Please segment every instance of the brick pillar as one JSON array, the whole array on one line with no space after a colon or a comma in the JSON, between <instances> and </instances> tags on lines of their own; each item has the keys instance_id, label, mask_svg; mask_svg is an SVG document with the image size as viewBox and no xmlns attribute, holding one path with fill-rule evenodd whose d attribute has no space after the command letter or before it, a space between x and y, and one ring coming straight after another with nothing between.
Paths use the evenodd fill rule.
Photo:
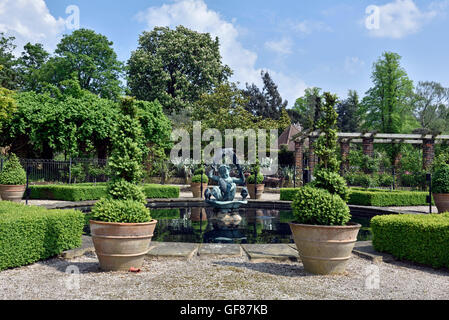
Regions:
<instances>
[{"instance_id":1,"label":"brick pillar","mask_svg":"<svg viewBox=\"0 0 449 320\"><path fill-rule=\"evenodd\" d=\"M303 169L303 142L301 141L295 141L295 150L294 157L295 155L296 174L296 178L302 181Z\"/></svg>"},{"instance_id":2,"label":"brick pillar","mask_svg":"<svg viewBox=\"0 0 449 320\"><path fill-rule=\"evenodd\" d=\"M340 171L341 171L341 175L343 175L348 172L350 168L349 159L350 148L350 144L349 140L342 140L340 141L341 153L341 159L342 159Z\"/></svg>"},{"instance_id":3,"label":"brick pillar","mask_svg":"<svg viewBox=\"0 0 449 320\"><path fill-rule=\"evenodd\" d=\"M372 138L363 138L363 154L372 157L374 157L374 138L370 137Z\"/></svg>"},{"instance_id":4,"label":"brick pillar","mask_svg":"<svg viewBox=\"0 0 449 320\"><path fill-rule=\"evenodd\" d=\"M423 169L427 171L431 169L434 160L435 154L435 140L433 139L425 139L423 142Z\"/></svg>"},{"instance_id":5,"label":"brick pillar","mask_svg":"<svg viewBox=\"0 0 449 320\"><path fill-rule=\"evenodd\" d=\"M318 161L317 157L314 152L315 148L314 143L315 145L316 138L309 137L309 156L308 160L310 177L313 177L314 170L316 165L317 165Z\"/></svg>"}]
</instances>

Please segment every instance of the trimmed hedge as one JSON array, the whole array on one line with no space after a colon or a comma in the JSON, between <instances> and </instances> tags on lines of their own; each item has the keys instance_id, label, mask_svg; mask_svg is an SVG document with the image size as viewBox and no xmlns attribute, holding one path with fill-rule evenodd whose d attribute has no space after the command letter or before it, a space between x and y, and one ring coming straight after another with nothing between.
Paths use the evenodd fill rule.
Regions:
<instances>
[{"instance_id":1,"label":"trimmed hedge","mask_svg":"<svg viewBox=\"0 0 449 320\"><path fill-rule=\"evenodd\" d=\"M17 267L34 263L34 262L55 256L67 250L80 247L82 243L82 236L84 224L84 213L73 210L48 210L42 207L31 207L6 201L0 203L0 270Z\"/></svg>"},{"instance_id":2,"label":"trimmed hedge","mask_svg":"<svg viewBox=\"0 0 449 320\"><path fill-rule=\"evenodd\" d=\"M371 189L355 188L351 188L348 204L351 205L374 206L378 207L399 206L421 206L428 205L427 200L428 192L400 191L390 191ZM289 188L285 188L280 190L280 197L281 201L293 201L295 195L298 189Z\"/></svg>"},{"instance_id":3,"label":"trimmed hedge","mask_svg":"<svg viewBox=\"0 0 449 320\"><path fill-rule=\"evenodd\" d=\"M390 253L397 258L411 261L431 266L436 268L443 267L449 267L449 213L441 215L400 215L378 216L374 217L371 221L371 225L373 236L373 246L377 251Z\"/></svg>"},{"instance_id":4,"label":"trimmed hedge","mask_svg":"<svg viewBox=\"0 0 449 320\"><path fill-rule=\"evenodd\" d=\"M107 186L104 184L99 184L95 185L91 184L82 184L78 185L42 185L30 186L31 193L30 194L30 199L60 200L63 201L79 201L98 200L107 196ZM167 198L179 198L180 191L179 187L174 186L152 185L143 185L143 191L146 197L151 199L158 198L164 199Z\"/></svg>"}]
</instances>

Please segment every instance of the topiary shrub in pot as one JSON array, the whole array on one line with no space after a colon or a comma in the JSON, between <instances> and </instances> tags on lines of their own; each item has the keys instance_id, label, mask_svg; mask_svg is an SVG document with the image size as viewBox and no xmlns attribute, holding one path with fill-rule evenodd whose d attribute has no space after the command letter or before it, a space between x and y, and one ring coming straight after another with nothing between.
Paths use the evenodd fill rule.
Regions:
<instances>
[{"instance_id":1,"label":"topiary shrub in pot","mask_svg":"<svg viewBox=\"0 0 449 320\"><path fill-rule=\"evenodd\" d=\"M346 202L349 200L350 192L349 188L348 188L346 180L337 173L326 169L320 169L315 174L315 180L310 183L310 186L315 188L324 189L328 191L332 194L337 194Z\"/></svg>"},{"instance_id":2,"label":"topiary shrub in pot","mask_svg":"<svg viewBox=\"0 0 449 320\"><path fill-rule=\"evenodd\" d=\"M195 171L191 181L191 190L194 198L202 198L202 195L207 188L208 186L209 179L205 173L205 169L203 168L204 169L199 169Z\"/></svg>"},{"instance_id":3,"label":"topiary shrub in pot","mask_svg":"<svg viewBox=\"0 0 449 320\"><path fill-rule=\"evenodd\" d=\"M22 167L18 158L15 154L11 154L7 162L6 163L2 172L0 172L0 195L2 200L16 202L21 202L26 188L26 172Z\"/></svg>"},{"instance_id":4,"label":"topiary shrub in pot","mask_svg":"<svg viewBox=\"0 0 449 320\"><path fill-rule=\"evenodd\" d=\"M252 173L247 179L247 188L251 199L257 199L257 200L261 199L264 192L265 186L263 183L265 178L263 174L260 171L260 167L258 163L254 166L254 169Z\"/></svg>"},{"instance_id":5,"label":"topiary shrub in pot","mask_svg":"<svg viewBox=\"0 0 449 320\"><path fill-rule=\"evenodd\" d=\"M432 179L432 187L433 197L439 213L449 212L449 165L443 164L435 169Z\"/></svg>"},{"instance_id":6,"label":"topiary shrub in pot","mask_svg":"<svg viewBox=\"0 0 449 320\"><path fill-rule=\"evenodd\" d=\"M290 226L300 257L306 271L315 274L325 275L334 274L340 274L345 272L346 265L351 256L361 225L349 223L351 216L349 208L344 200L338 195L329 193L327 190L314 188L307 186L298 190L292 203L292 207L295 220Z\"/></svg>"},{"instance_id":7,"label":"topiary shrub in pot","mask_svg":"<svg viewBox=\"0 0 449 320\"><path fill-rule=\"evenodd\" d=\"M108 185L108 195L96 203L92 211L92 220L89 222L93 241L100 264L101 270L110 271L128 270L132 268L138 269L142 266L145 256L148 251L157 221L151 218L150 210L146 206L146 199L142 189L139 185L143 176L142 164L144 160L144 151L145 145L141 127L137 115L137 109L134 104L134 100L130 98L123 98L122 103L122 112L118 117L117 125L112 138L112 153L108 163L108 169L111 180Z\"/></svg>"}]
</instances>

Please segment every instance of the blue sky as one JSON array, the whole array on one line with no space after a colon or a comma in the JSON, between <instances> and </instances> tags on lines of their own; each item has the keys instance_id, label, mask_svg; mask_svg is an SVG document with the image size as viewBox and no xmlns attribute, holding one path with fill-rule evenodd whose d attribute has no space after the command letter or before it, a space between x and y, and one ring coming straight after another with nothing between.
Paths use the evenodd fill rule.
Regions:
<instances>
[{"instance_id":1,"label":"blue sky","mask_svg":"<svg viewBox=\"0 0 449 320\"><path fill-rule=\"evenodd\" d=\"M63 33L72 32L65 26L66 8L70 5L76 5L80 11L80 27L92 29L107 36L113 43L120 60L127 61L132 50L136 49L139 34L158 25L168 25L172 27L181 24L195 30L219 36L222 43L222 58L235 72L233 80L242 84L254 82L260 86L260 70L267 70L271 73L283 97L289 100L290 107L307 87L317 86L345 98L349 89L357 90L361 96L370 88L372 65L384 51L395 51L403 57L402 64L413 81L437 81L449 87L449 64L448 60L449 0L426 1L422 0L316 0L241 1L233 0L180 0L174 1L146 0L113 1L99 0L0 0L0 31L16 36L19 45L29 42L42 42L49 49L53 49ZM368 15L365 10L371 5L375 6L379 24L373 29L368 29L365 22Z\"/></svg>"}]
</instances>

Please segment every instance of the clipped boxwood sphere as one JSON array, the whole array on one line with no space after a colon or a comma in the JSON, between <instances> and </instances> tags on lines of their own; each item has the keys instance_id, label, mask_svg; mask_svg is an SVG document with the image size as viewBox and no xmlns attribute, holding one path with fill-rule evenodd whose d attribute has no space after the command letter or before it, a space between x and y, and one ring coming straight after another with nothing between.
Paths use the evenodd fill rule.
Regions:
<instances>
[{"instance_id":1,"label":"clipped boxwood sphere","mask_svg":"<svg viewBox=\"0 0 449 320\"><path fill-rule=\"evenodd\" d=\"M337 173L323 169L316 172L315 175L315 180L311 184L312 187L317 188L324 189L328 191L332 194L336 194L340 196L346 203L349 199L350 191L347 185L346 180Z\"/></svg>"},{"instance_id":2,"label":"clipped boxwood sphere","mask_svg":"<svg viewBox=\"0 0 449 320\"><path fill-rule=\"evenodd\" d=\"M201 183L201 174L197 175L196 175L192 177L192 183ZM202 176L202 182L203 184L207 184L209 181L208 177L204 174Z\"/></svg>"},{"instance_id":3,"label":"clipped boxwood sphere","mask_svg":"<svg viewBox=\"0 0 449 320\"><path fill-rule=\"evenodd\" d=\"M291 206L295 217L295 222L301 224L315 225L332 226L344 226L350 221L351 217L350 210L346 203L342 200L340 196L331 194L327 190L308 187L299 188L295 195Z\"/></svg>"},{"instance_id":4,"label":"clipped boxwood sphere","mask_svg":"<svg viewBox=\"0 0 449 320\"><path fill-rule=\"evenodd\" d=\"M437 169L434 174L432 178L432 189L433 193L438 194L442 194L449 193L449 165L443 165Z\"/></svg>"}]
</instances>

